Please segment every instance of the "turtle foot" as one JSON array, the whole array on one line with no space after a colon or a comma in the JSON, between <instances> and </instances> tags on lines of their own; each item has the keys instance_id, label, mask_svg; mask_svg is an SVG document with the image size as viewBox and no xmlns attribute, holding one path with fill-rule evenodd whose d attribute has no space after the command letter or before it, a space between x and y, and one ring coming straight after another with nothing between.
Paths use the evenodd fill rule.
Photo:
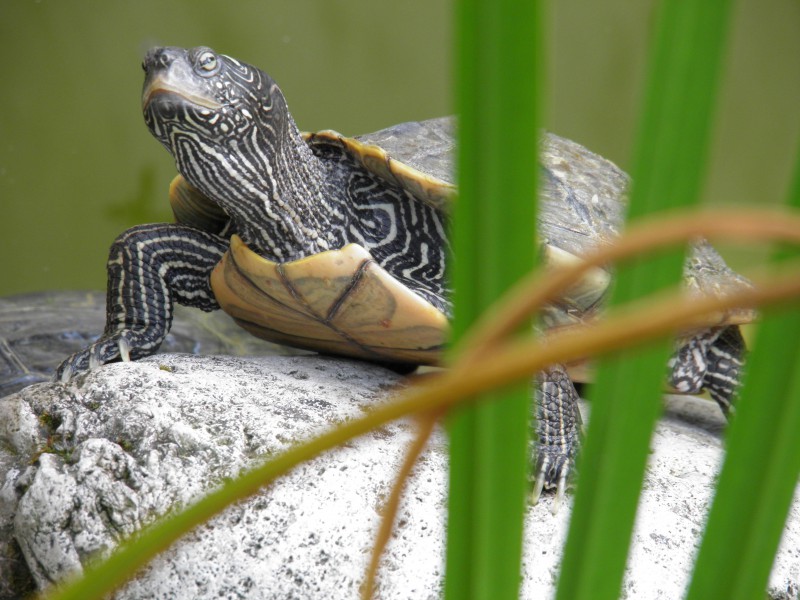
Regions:
<instances>
[{"instance_id":1,"label":"turtle foot","mask_svg":"<svg viewBox=\"0 0 800 600\"><path fill-rule=\"evenodd\" d=\"M56 370L53 377L54 381L66 382L75 376L109 363L122 361L126 362L131 360L133 352L133 358L140 358L153 353L158 348L157 344L151 351L140 343L146 336L131 330L123 330L110 335L104 334L93 344L73 354L63 361Z\"/></svg>"},{"instance_id":2,"label":"turtle foot","mask_svg":"<svg viewBox=\"0 0 800 600\"><path fill-rule=\"evenodd\" d=\"M571 476L574 471L574 452L550 447L539 446L535 464L533 489L530 496L531 504L537 504L543 491L555 490L555 496L551 511L554 515L559 510L570 481Z\"/></svg>"}]
</instances>

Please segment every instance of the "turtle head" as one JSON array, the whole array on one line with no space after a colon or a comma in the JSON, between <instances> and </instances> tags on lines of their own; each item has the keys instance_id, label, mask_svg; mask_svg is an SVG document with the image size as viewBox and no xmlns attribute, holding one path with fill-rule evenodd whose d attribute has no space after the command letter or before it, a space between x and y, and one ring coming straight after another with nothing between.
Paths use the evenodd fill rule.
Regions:
<instances>
[{"instance_id":1,"label":"turtle head","mask_svg":"<svg viewBox=\"0 0 800 600\"><path fill-rule=\"evenodd\" d=\"M205 47L189 49L163 47L150 50L146 55L142 65L146 75L143 90L142 103L145 120L152 133L174 156L179 170L193 184L201 172L210 172L210 164L203 165L205 161L238 161L249 154L262 154L266 147L275 145L274 138L283 134L291 122L283 95L272 79L263 71Z\"/></svg>"}]
</instances>

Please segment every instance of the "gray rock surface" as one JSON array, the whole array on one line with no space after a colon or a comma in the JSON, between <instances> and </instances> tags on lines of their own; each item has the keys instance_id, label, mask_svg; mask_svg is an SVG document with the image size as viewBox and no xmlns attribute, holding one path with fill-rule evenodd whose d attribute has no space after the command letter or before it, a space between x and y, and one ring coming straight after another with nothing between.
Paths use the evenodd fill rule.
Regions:
<instances>
[{"instance_id":1,"label":"gray rock surface","mask_svg":"<svg viewBox=\"0 0 800 600\"><path fill-rule=\"evenodd\" d=\"M18 598L33 582L41 588L76 571L92 556L109 551L120 539L167 511L186 503L258 459L331 427L332 423L361 416L365 407L384 401L402 380L382 368L344 360L308 356L244 358L161 355L136 363L109 365L65 384L38 384L0 401L0 598ZM401 420L301 466L256 497L232 508L176 545L115 596L119 599L272 598L357 598L381 511L415 426ZM701 532L721 454L721 419L709 402L675 398L657 430L624 590L627 598L681 598ZM446 446L443 434L437 431L413 474L400 509L399 523L382 562L380 599L439 598L441 591L446 500ZM552 498L546 497L527 514L523 598L538 599L551 597L570 510L569 499L556 516L550 513ZM800 505L795 501L771 582L771 598L796 598L800 577Z\"/></svg>"},{"instance_id":2,"label":"gray rock surface","mask_svg":"<svg viewBox=\"0 0 800 600\"><path fill-rule=\"evenodd\" d=\"M34 383L49 381L63 359L93 343L104 330L106 318L106 291L63 291L53 290L4 297L0 297L0 397L10 394ZM158 353L175 353L243 355L299 355L307 352L268 342L254 337L240 327L223 311L205 312L176 304L171 329L159 349Z\"/></svg>"}]
</instances>

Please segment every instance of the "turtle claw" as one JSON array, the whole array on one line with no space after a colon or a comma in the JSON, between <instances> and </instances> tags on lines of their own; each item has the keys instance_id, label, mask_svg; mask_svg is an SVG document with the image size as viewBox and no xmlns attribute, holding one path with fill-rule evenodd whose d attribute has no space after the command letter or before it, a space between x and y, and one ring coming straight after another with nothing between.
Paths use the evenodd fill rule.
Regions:
<instances>
[{"instance_id":1,"label":"turtle claw","mask_svg":"<svg viewBox=\"0 0 800 600\"><path fill-rule=\"evenodd\" d=\"M540 447L535 471L536 475L531 493L529 497L532 505L537 504L544 490L555 490L555 495L551 510L554 515L558 512L565 496L568 486L569 479L574 469L574 459L568 454L554 452L554 448L544 448Z\"/></svg>"},{"instance_id":2,"label":"turtle claw","mask_svg":"<svg viewBox=\"0 0 800 600\"><path fill-rule=\"evenodd\" d=\"M532 505L536 505L541 497L541 493L544 487L544 476L542 472L538 472L532 491L530 495L530 502Z\"/></svg>"},{"instance_id":3,"label":"turtle claw","mask_svg":"<svg viewBox=\"0 0 800 600\"><path fill-rule=\"evenodd\" d=\"M100 354L100 347L96 344L91 346L89 350L89 370L94 370L102 365Z\"/></svg>"},{"instance_id":4,"label":"turtle claw","mask_svg":"<svg viewBox=\"0 0 800 600\"><path fill-rule=\"evenodd\" d=\"M123 362L130 362L130 346L128 342L124 337L120 337L118 344L118 348L120 357Z\"/></svg>"},{"instance_id":5,"label":"turtle claw","mask_svg":"<svg viewBox=\"0 0 800 600\"><path fill-rule=\"evenodd\" d=\"M567 480L566 473L562 473L562 476L559 478L556 490L556 494L553 503L551 507L551 512L553 515L557 514L560 508L564 498L566 492L567 484Z\"/></svg>"},{"instance_id":6,"label":"turtle claw","mask_svg":"<svg viewBox=\"0 0 800 600\"><path fill-rule=\"evenodd\" d=\"M65 383L70 380L73 374L73 370L72 365L66 365L63 370L59 369L54 376L54 380L59 381L62 383ZM58 374L60 370L60 375Z\"/></svg>"}]
</instances>

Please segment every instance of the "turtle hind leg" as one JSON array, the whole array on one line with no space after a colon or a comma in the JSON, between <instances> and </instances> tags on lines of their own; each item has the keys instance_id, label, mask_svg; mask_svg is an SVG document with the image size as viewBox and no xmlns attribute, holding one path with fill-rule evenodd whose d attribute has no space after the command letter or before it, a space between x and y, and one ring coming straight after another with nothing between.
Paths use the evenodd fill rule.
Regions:
<instances>
[{"instance_id":1,"label":"turtle hind leg","mask_svg":"<svg viewBox=\"0 0 800 600\"><path fill-rule=\"evenodd\" d=\"M708 366L704 379L704 386L708 391L710 395L718 404L727 417L733 414L735 408L734 404L739 390L746 351L746 345L738 326L730 326L725 328L719 336L710 347L707 357Z\"/></svg>"},{"instance_id":2,"label":"turtle hind leg","mask_svg":"<svg viewBox=\"0 0 800 600\"><path fill-rule=\"evenodd\" d=\"M563 366L557 365L537 374L536 396L537 416L536 424L537 430L534 469L535 480L532 501L537 501L542 489L556 489L556 499L553 509L557 510L566 489L569 477L573 471L575 459L579 447L582 423L578 403L579 396L572 382Z\"/></svg>"},{"instance_id":3,"label":"turtle hind leg","mask_svg":"<svg viewBox=\"0 0 800 600\"><path fill-rule=\"evenodd\" d=\"M727 417L733 413L735 400L738 393L746 350L746 346L738 326L731 326L711 329L695 336L679 347L669 362L669 384L680 393L697 394L707 390Z\"/></svg>"},{"instance_id":4,"label":"turtle hind leg","mask_svg":"<svg viewBox=\"0 0 800 600\"><path fill-rule=\"evenodd\" d=\"M65 380L75 374L109 362L141 358L157 351L171 327L174 302L199 308L206 311L217 310L219 306L210 287L209 275L228 247L227 239L188 226L176 224L157 224L133 227L120 235L111 246L107 266L108 274L106 326L104 332L96 342L66 359L56 370L55 379Z\"/></svg>"}]
</instances>

